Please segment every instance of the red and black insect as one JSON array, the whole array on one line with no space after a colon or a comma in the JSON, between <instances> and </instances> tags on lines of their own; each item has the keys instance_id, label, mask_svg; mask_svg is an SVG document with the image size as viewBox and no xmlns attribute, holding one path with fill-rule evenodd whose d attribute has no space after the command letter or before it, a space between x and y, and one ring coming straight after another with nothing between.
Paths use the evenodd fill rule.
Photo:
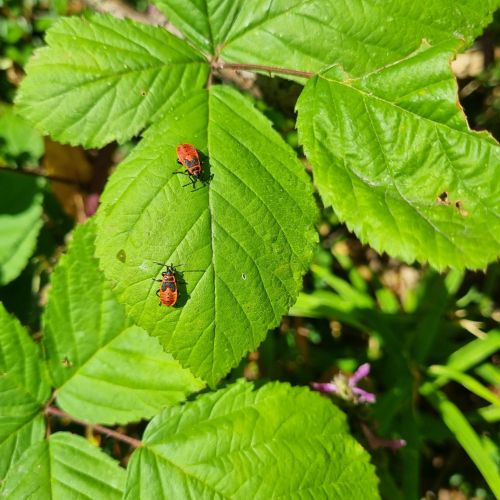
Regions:
<instances>
[{"instance_id":1,"label":"red and black insect","mask_svg":"<svg viewBox=\"0 0 500 500\"><path fill-rule=\"evenodd\" d=\"M186 170L185 172L174 172L174 174L181 174L189 176L190 183L184 185L184 187L190 184L195 188L198 181L201 181L203 185L207 182L203 177L204 173L197 148L190 144L181 144L177 146L176 151L178 158L177 162L182 165L183 165Z\"/></svg>"},{"instance_id":2,"label":"red and black insect","mask_svg":"<svg viewBox=\"0 0 500 500\"><path fill-rule=\"evenodd\" d=\"M156 293L160 300L159 305L164 305L168 307L172 307L176 304L179 294L177 284L186 284L186 282L178 281L176 277L177 268L182 266L183 264L175 266L171 263L170 265L157 262L153 263L166 267L166 271L162 272L162 279L157 279L153 278L153 281L160 282L161 284L160 289ZM182 271L185 272L203 272L201 271Z\"/></svg>"},{"instance_id":3,"label":"red and black insect","mask_svg":"<svg viewBox=\"0 0 500 500\"><path fill-rule=\"evenodd\" d=\"M159 305L163 304L169 307L174 306L177 300L178 296L178 292L176 276L176 267L180 266L166 265L166 271L162 272L162 279L157 279L153 278L154 281L161 282L160 288L156 293L160 300ZM157 264L164 266L162 263L154 262Z\"/></svg>"}]
</instances>

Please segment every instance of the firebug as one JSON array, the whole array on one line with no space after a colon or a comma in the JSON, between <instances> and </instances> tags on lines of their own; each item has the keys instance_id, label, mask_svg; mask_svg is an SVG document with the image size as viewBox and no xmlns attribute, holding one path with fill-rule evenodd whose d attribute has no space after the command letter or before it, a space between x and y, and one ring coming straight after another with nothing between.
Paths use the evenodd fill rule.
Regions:
<instances>
[{"instance_id":1,"label":"firebug","mask_svg":"<svg viewBox=\"0 0 500 500\"><path fill-rule=\"evenodd\" d=\"M174 172L174 174L182 174L188 176L193 189L196 187L196 182L201 181L203 185L207 182L203 178L204 173L197 148L190 144L181 144L177 146L176 151L178 159L177 162L182 165L183 165L186 171L180 172ZM190 184L189 183L182 186L184 187Z\"/></svg>"},{"instance_id":2,"label":"firebug","mask_svg":"<svg viewBox=\"0 0 500 500\"><path fill-rule=\"evenodd\" d=\"M162 272L162 279L157 279L153 278L153 281L162 283L156 293L160 300L159 305L164 305L168 307L172 307L176 304L179 294L177 284L185 284L185 282L178 281L176 277L177 268L182 266L183 264L175 266L171 263L170 265L158 262L153 263L166 267L166 271ZM182 271L185 272L203 272L201 271Z\"/></svg>"}]
</instances>

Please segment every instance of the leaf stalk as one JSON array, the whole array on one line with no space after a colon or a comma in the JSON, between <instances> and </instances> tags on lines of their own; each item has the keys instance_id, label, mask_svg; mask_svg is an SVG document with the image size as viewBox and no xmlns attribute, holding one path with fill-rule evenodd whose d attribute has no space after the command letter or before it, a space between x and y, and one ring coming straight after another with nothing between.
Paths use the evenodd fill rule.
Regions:
<instances>
[{"instance_id":1,"label":"leaf stalk","mask_svg":"<svg viewBox=\"0 0 500 500\"><path fill-rule=\"evenodd\" d=\"M220 61L213 64L212 68L217 70L228 69L251 71L260 71L264 72L282 74L301 77L306 78L311 78L315 73L285 68L273 66L261 65L255 64L233 63L227 63Z\"/></svg>"},{"instance_id":2,"label":"leaf stalk","mask_svg":"<svg viewBox=\"0 0 500 500\"><path fill-rule=\"evenodd\" d=\"M51 415L67 419L77 424L88 427L99 433L123 442L134 448L138 448L142 445L141 441L114 430L108 428L97 424L93 424L76 418L59 409L52 406L47 406L45 409L45 415L49 416Z\"/></svg>"}]
</instances>

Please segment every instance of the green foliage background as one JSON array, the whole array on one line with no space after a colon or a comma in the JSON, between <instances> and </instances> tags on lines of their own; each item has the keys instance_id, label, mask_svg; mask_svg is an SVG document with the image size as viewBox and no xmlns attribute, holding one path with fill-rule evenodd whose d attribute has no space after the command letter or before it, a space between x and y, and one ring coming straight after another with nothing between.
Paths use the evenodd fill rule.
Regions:
<instances>
[{"instance_id":1,"label":"green foliage background","mask_svg":"<svg viewBox=\"0 0 500 500\"><path fill-rule=\"evenodd\" d=\"M453 436L480 472L479 484L500 495L498 440L488 434L499 418L500 401L493 388L500 378L493 353L499 349L496 264L478 286L464 270L484 269L498 257L500 246L500 147L489 133L471 131L457 99L457 87L449 62L478 36L499 6L498 1L426 2L298 1L157 0L155 5L185 38L175 36L163 27L95 13L56 18L72 9L71 2L39 3L1 2L0 35L7 45L2 58L9 72L3 97L10 101L18 72L46 28L45 46L34 51L16 95L16 104L0 106L1 217L0 284L8 285L0 315L0 475L4 478L0 496L22 499L36 491L49 499L84 493L95 498L163 496L312 496L413 498L419 495L424 463L419 451L424 443L439 444ZM35 165L43 155L42 134L60 142L92 148L115 151L126 157L111 175L102 194L97 182L108 176L97 167L86 190L101 201L96 217L75 229L65 255L56 259L70 225ZM358 408L353 400L331 402L309 390L265 379L287 380L301 386L341 371L350 372L368 359L375 368L377 403L371 408ZM263 100L250 97L226 79L241 83L235 68L280 76L301 95L296 102L299 148L289 134L296 118ZM79 436L46 427L61 416L106 434L100 425L121 426L112 436L133 450L103 453ZM175 146L192 142L201 153L206 182L192 190L177 173ZM157 261L179 265L179 302L172 308L158 307L154 279L162 276ZM378 448L394 444L401 435L406 443L397 460ZM9 312L21 310L22 296L32 316L25 317L35 336ZM359 246L345 228L376 250L398 260L389 260ZM390 286L390 269L400 279L412 272L411 285ZM17 295L37 264L29 293ZM461 390L472 399L472 409L459 405ZM32 294L50 279L50 291ZM371 455L358 444L351 433L373 450ZM261 383L234 382L241 375ZM354 422L348 429L341 405ZM31 27L18 20L36 17ZM115 459L128 463L126 475ZM139 419L153 420L137 428ZM35 479L26 470L38 469Z\"/></svg>"}]
</instances>

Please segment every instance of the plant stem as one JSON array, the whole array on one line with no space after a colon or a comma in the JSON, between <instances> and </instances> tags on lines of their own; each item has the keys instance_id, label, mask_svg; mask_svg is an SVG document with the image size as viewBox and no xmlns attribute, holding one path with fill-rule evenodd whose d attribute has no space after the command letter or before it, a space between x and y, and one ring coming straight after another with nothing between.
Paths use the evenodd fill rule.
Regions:
<instances>
[{"instance_id":1,"label":"plant stem","mask_svg":"<svg viewBox=\"0 0 500 500\"><path fill-rule=\"evenodd\" d=\"M229 63L219 62L213 65L214 69L223 69L246 70L252 70L273 73L283 74L301 77L306 78L311 78L315 73L286 68L282 68L273 66L261 65L253 64L233 63Z\"/></svg>"},{"instance_id":2,"label":"plant stem","mask_svg":"<svg viewBox=\"0 0 500 500\"><path fill-rule=\"evenodd\" d=\"M126 443L134 448L139 448L142 444L140 440L133 438L121 433L103 426L96 424L91 424L82 420L77 419L68 414L67 413L52 406L45 407L45 415L51 415L71 420L71 421L80 425L89 427L94 430L109 437L111 437L119 441Z\"/></svg>"},{"instance_id":3,"label":"plant stem","mask_svg":"<svg viewBox=\"0 0 500 500\"><path fill-rule=\"evenodd\" d=\"M78 180L44 174L38 170L34 170L16 169L6 168L2 167L3 170L7 170L10 172L16 173L22 175L33 176L38 177L42 177L50 181L63 183L67 184L76 185L82 188L84 187Z\"/></svg>"}]
</instances>

